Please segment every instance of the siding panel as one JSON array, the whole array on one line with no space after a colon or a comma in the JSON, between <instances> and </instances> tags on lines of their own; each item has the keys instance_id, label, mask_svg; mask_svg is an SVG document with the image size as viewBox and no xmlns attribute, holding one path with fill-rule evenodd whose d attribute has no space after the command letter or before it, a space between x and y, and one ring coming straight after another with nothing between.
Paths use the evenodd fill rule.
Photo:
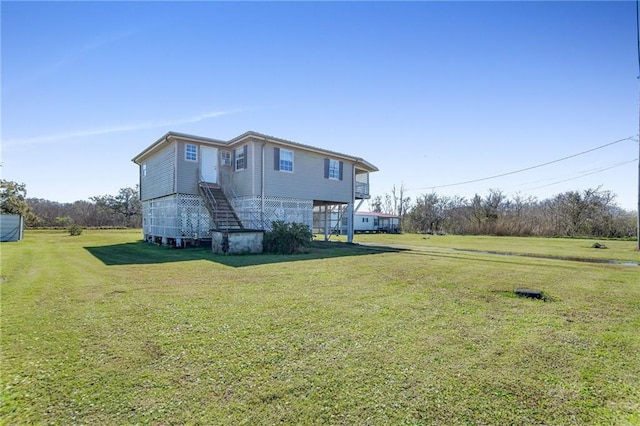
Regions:
<instances>
[{"instance_id":1,"label":"siding panel","mask_svg":"<svg viewBox=\"0 0 640 426\"><path fill-rule=\"evenodd\" d=\"M344 177L343 181L324 178L328 174L326 157L320 154L301 150L294 148L294 172L275 170L271 167L265 167L265 196L282 197L341 202L349 202L352 196L351 177L353 170L353 164L343 161L342 170ZM275 152L274 145L268 144L265 148L265 164L275 164ZM261 176L257 175L257 181L259 184ZM256 154L260 155L259 145Z\"/></svg>"},{"instance_id":2,"label":"siding panel","mask_svg":"<svg viewBox=\"0 0 640 426\"><path fill-rule=\"evenodd\" d=\"M174 143L161 150L140 166L140 180L141 200L147 200L164 196L174 193L174 173L176 144ZM146 163L146 177L143 173L143 169Z\"/></svg>"},{"instance_id":3,"label":"siding panel","mask_svg":"<svg viewBox=\"0 0 640 426\"><path fill-rule=\"evenodd\" d=\"M252 191L253 182L260 182L256 178L256 173L259 173L260 169L260 165L261 157L253 158L253 154L256 153L259 157L260 145L249 141L246 145L235 147L234 152L235 154L235 149L245 149L242 147L246 147L245 154L245 162L246 168L241 170L235 170L235 159L232 165L231 180L231 184L237 196L242 197L255 195L259 195L259 188L256 190L258 194L253 194Z\"/></svg>"},{"instance_id":4,"label":"siding panel","mask_svg":"<svg viewBox=\"0 0 640 426\"><path fill-rule=\"evenodd\" d=\"M177 149L178 149L177 158L177 193L184 194L198 195L199 169L201 151L199 145L192 143L188 144L197 146L197 161L189 161L185 159L185 152L187 143L183 142L178 142Z\"/></svg>"}]
</instances>

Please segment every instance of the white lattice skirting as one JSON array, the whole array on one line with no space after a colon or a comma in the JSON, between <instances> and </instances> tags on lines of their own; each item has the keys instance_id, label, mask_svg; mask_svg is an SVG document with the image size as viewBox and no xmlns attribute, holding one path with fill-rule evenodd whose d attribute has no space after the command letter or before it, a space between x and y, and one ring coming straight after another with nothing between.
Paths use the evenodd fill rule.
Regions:
<instances>
[{"instance_id":1,"label":"white lattice skirting","mask_svg":"<svg viewBox=\"0 0 640 426\"><path fill-rule=\"evenodd\" d=\"M157 237L178 239L179 238L191 238L196 239L211 238L211 230L210 216L205 207L203 199L196 195L179 194L142 202L143 216L143 232L146 239Z\"/></svg>"},{"instance_id":2,"label":"white lattice skirting","mask_svg":"<svg viewBox=\"0 0 640 426\"><path fill-rule=\"evenodd\" d=\"M167 239L178 239L182 238L195 239L211 238L211 220L203 199L197 195L178 194L143 202L143 232L146 240L152 240L162 238L165 244ZM309 228L313 226L313 201L280 197L265 197L263 214L260 196L231 199L230 201L236 213L246 229L271 229L271 222L278 220L308 224Z\"/></svg>"},{"instance_id":3,"label":"white lattice skirting","mask_svg":"<svg viewBox=\"0 0 640 426\"><path fill-rule=\"evenodd\" d=\"M242 222L244 227L248 229L260 229L271 230L271 222L279 220L286 222L293 222L306 224L311 228L313 224L313 200L308 200L278 197L265 197L264 202L264 212L262 212L261 196L255 196L253 197L239 197L230 201L236 213Z\"/></svg>"}]
</instances>

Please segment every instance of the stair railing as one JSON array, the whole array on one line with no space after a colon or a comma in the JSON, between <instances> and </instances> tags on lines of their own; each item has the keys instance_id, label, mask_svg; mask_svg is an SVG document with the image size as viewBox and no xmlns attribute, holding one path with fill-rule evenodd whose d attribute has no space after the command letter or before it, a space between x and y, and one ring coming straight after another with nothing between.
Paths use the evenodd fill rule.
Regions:
<instances>
[{"instance_id":1,"label":"stair railing","mask_svg":"<svg viewBox=\"0 0 640 426\"><path fill-rule=\"evenodd\" d=\"M198 168L199 181L199 185L200 190L204 193L207 204L208 210L209 210L213 220L217 225L219 217L219 211L216 199L212 192L210 187L206 183L201 172Z\"/></svg>"},{"instance_id":2,"label":"stair railing","mask_svg":"<svg viewBox=\"0 0 640 426\"><path fill-rule=\"evenodd\" d=\"M244 208L240 209L236 209L236 213L241 223L243 222L248 225L247 228L256 229L265 229L264 224L258 212L251 208ZM238 196L230 182L227 176L221 175L221 186L225 194L230 201L233 199L232 206L237 206L239 197Z\"/></svg>"},{"instance_id":3,"label":"stair railing","mask_svg":"<svg viewBox=\"0 0 640 426\"><path fill-rule=\"evenodd\" d=\"M221 211L219 204L209 185L204 180L202 174L198 170L199 178L199 186L202 190L207 201L208 201L208 206L214 211L210 211L212 218L217 228L223 230L227 231L231 229L230 224L233 223L241 229L244 227L242 222L234 210L233 204L229 202L226 192L225 187L221 185L222 192L229 203L230 210ZM234 198L238 198L235 192L230 186L226 188L233 194ZM224 226L220 225L224 222Z\"/></svg>"}]
</instances>

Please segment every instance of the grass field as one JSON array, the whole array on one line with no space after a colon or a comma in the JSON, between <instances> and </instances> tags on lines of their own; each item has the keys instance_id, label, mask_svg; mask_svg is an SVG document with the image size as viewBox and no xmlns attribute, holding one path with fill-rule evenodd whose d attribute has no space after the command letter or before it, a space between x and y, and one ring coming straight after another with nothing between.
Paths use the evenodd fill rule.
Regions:
<instances>
[{"instance_id":1,"label":"grass field","mask_svg":"<svg viewBox=\"0 0 640 426\"><path fill-rule=\"evenodd\" d=\"M355 238L376 247L318 243L308 254L289 256L218 256L204 249L175 250L141 243L139 231L86 231L76 238L62 232L27 231L25 241L1 244L2 391L0 412L2 424L277 424L570 424L640 424L640 267L489 254L493 252L638 261L635 242L604 241L608 249L591 249L592 240L400 235L362 235ZM517 298L512 291L519 287L543 290L548 301Z\"/></svg>"}]
</instances>

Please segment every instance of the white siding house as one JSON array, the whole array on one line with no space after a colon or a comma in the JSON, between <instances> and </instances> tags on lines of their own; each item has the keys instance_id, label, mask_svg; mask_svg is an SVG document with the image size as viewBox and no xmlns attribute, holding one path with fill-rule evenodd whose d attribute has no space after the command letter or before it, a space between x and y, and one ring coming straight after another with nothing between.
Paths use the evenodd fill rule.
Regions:
<instances>
[{"instance_id":1,"label":"white siding house","mask_svg":"<svg viewBox=\"0 0 640 426\"><path fill-rule=\"evenodd\" d=\"M330 212L339 209L345 212L347 220L347 234L353 236L354 213L361 202L369 197L369 173L379 170L364 159L254 132L248 132L227 141L169 132L131 160L139 166L140 180L140 194L143 207L143 233L146 240L167 244L181 245L186 241L211 238L212 231L235 229L268 230L274 220L304 223L312 227L319 221L326 236L330 233Z\"/></svg>"}]
</instances>

